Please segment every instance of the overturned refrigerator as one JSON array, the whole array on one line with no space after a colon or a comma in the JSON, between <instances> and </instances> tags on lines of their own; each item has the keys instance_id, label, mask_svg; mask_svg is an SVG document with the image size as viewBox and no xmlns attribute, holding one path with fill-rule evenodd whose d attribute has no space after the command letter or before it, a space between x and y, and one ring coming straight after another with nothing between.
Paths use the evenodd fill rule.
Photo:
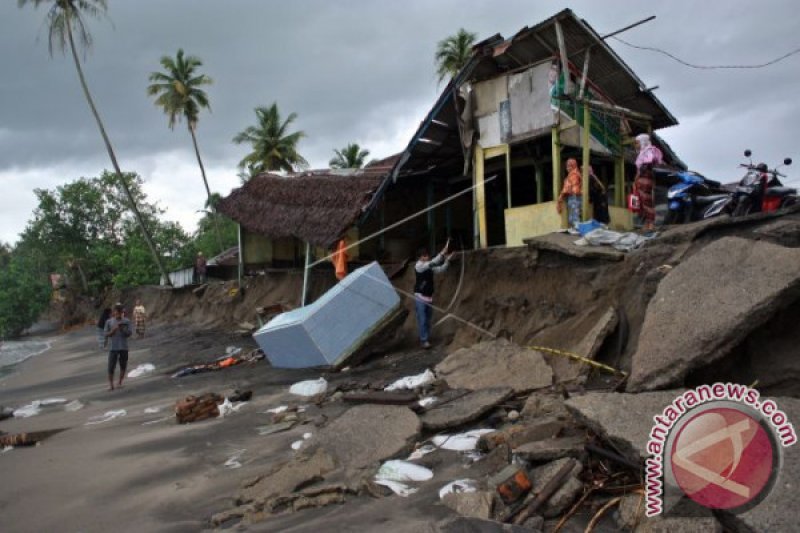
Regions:
<instances>
[{"instance_id":1,"label":"overturned refrigerator","mask_svg":"<svg viewBox=\"0 0 800 533\"><path fill-rule=\"evenodd\" d=\"M378 263L374 262L354 271L310 305L278 315L254 333L254 338L272 365L279 368L301 368L323 366L343 367L347 364L353 364L370 354L369 346L400 324L407 314L396 291Z\"/></svg>"}]
</instances>

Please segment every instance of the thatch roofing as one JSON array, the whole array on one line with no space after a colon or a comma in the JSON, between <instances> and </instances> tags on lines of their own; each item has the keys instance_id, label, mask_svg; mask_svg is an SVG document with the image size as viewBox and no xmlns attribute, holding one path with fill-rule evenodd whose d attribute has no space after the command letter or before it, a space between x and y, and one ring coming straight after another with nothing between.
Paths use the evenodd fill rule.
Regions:
<instances>
[{"instance_id":1,"label":"thatch roofing","mask_svg":"<svg viewBox=\"0 0 800 533\"><path fill-rule=\"evenodd\" d=\"M288 176L282 176L266 173L254 177L241 187L235 189L217 205L218 211L236 221L246 230L272 238L294 237L318 246L331 248L358 219L367 205L387 170L383 168L368 168L355 171L315 170Z\"/></svg>"}]
</instances>

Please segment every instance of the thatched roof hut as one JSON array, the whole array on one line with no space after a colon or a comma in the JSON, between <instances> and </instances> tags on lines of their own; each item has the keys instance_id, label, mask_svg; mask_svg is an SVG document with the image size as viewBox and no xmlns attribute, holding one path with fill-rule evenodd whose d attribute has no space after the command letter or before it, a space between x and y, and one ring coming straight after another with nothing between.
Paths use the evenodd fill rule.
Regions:
<instances>
[{"instance_id":1,"label":"thatched roof hut","mask_svg":"<svg viewBox=\"0 0 800 533\"><path fill-rule=\"evenodd\" d=\"M286 176L265 173L254 177L241 187L234 190L218 204L218 211L236 221L247 231L263 235L272 239L294 237L318 246L329 248L359 219L386 172L382 165L355 171L312 171Z\"/></svg>"}]
</instances>

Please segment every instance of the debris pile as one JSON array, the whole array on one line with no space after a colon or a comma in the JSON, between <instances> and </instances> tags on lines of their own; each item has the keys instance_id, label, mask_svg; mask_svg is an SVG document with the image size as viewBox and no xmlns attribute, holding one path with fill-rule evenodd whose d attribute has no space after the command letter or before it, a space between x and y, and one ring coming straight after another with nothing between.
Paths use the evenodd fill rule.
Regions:
<instances>
[{"instance_id":1,"label":"debris pile","mask_svg":"<svg viewBox=\"0 0 800 533\"><path fill-rule=\"evenodd\" d=\"M175 412L178 424L184 424L211 418L219 417L220 413L218 405L223 402L223 397L215 393L208 393L198 396L188 396L184 399L177 402L175 406Z\"/></svg>"}]
</instances>

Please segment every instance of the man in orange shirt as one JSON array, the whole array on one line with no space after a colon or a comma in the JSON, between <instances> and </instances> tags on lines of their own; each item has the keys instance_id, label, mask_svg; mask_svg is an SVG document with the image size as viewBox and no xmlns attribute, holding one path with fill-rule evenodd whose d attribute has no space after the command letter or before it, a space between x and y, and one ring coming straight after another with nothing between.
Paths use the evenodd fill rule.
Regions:
<instances>
[{"instance_id":1,"label":"man in orange shirt","mask_svg":"<svg viewBox=\"0 0 800 533\"><path fill-rule=\"evenodd\" d=\"M566 200L568 212L568 223L570 228L576 228L581 219L581 209L582 179L577 162L573 157L566 161L567 176L564 182L562 190L557 200L557 210L559 214L562 212L562 201Z\"/></svg>"}]
</instances>

